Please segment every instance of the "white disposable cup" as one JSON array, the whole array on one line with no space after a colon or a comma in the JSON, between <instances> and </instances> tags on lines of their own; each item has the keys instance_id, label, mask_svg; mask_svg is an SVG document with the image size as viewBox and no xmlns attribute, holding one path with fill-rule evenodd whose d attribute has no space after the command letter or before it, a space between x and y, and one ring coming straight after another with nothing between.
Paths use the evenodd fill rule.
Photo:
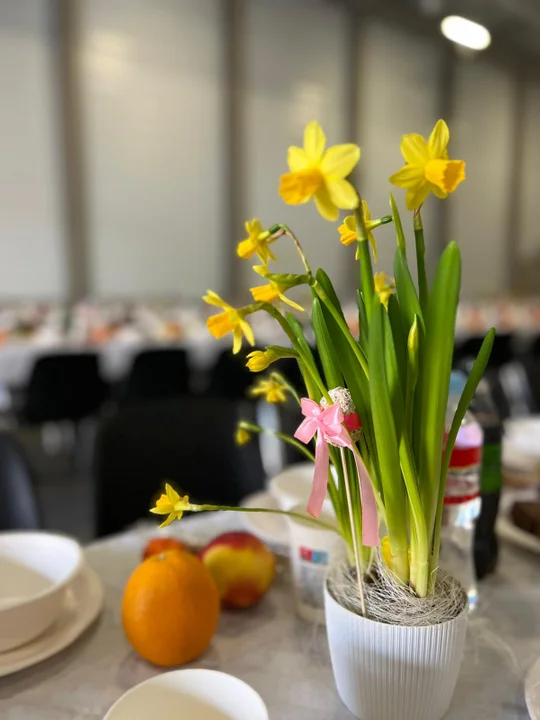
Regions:
<instances>
[{"instance_id":1,"label":"white disposable cup","mask_svg":"<svg viewBox=\"0 0 540 720\"><path fill-rule=\"evenodd\" d=\"M278 505L281 510L289 510L294 506L301 503L306 505L310 494L313 481L314 466L313 463L308 462L295 464L285 469L269 481L268 487L271 494L276 500Z\"/></svg>"},{"instance_id":2,"label":"white disposable cup","mask_svg":"<svg viewBox=\"0 0 540 720\"><path fill-rule=\"evenodd\" d=\"M335 531L317 525L308 519L304 503L292 507L291 511L305 516L306 520L289 516L287 517L290 533L290 553L297 613L304 620L325 624L324 599L324 588L327 571L330 564L344 558L346 551L345 544L342 537L338 534L335 516L324 510L319 519L325 523L336 528Z\"/></svg>"}]
</instances>

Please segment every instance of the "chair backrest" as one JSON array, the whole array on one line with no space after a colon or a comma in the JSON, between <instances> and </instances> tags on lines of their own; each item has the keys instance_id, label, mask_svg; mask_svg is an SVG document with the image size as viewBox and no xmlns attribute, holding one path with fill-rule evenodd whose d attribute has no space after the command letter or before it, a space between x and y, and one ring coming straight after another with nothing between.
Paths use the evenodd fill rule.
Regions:
<instances>
[{"instance_id":1,"label":"chair backrest","mask_svg":"<svg viewBox=\"0 0 540 720\"><path fill-rule=\"evenodd\" d=\"M168 399L187 394L189 390L189 370L188 359L186 351L180 348L162 348L142 351L135 358L121 400L127 403L149 400Z\"/></svg>"},{"instance_id":2,"label":"chair backrest","mask_svg":"<svg viewBox=\"0 0 540 720\"><path fill-rule=\"evenodd\" d=\"M235 505L246 495L263 487L264 478L257 438L244 447L237 447L234 441L236 422L253 408L230 400L188 396L182 398L142 403L124 408L116 415L103 422L97 437L95 463L97 532L99 536L118 531L140 518L152 518L148 511L165 481L169 481L195 501Z\"/></svg>"},{"instance_id":3,"label":"chair backrest","mask_svg":"<svg viewBox=\"0 0 540 720\"><path fill-rule=\"evenodd\" d=\"M246 399L249 389L255 382L256 376L247 369L246 364L246 352L243 351L234 356L231 351L228 350L221 353L211 371L207 390L206 394L214 398Z\"/></svg>"},{"instance_id":4,"label":"chair backrest","mask_svg":"<svg viewBox=\"0 0 540 720\"><path fill-rule=\"evenodd\" d=\"M9 433L0 432L0 531L24 529L39 529L41 525L39 509L34 490L34 485L32 475L28 461L23 450L17 441Z\"/></svg>"},{"instance_id":5,"label":"chair backrest","mask_svg":"<svg viewBox=\"0 0 540 720\"><path fill-rule=\"evenodd\" d=\"M76 421L96 413L106 397L106 385L100 377L98 359L96 353L67 353L42 356L36 360L29 383L25 402L22 411L23 421L34 424L64 420Z\"/></svg>"}]
</instances>

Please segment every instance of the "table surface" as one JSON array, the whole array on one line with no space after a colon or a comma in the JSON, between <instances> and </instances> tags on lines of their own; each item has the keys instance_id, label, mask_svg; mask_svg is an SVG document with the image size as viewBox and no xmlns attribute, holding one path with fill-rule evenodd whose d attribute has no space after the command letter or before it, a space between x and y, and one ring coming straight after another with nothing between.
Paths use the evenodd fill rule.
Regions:
<instances>
[{"instance_id":1,"label":"table surface","mask_svg":"<svg viewBox=\"0 0 540 720\"><path fill-rule=\"evenodd\" d=\"M72 646L48 661L0 680L0 717L4 720L101 720L110 706L128 689L161 671L142 660L129 648L121 627L120 608L124 584L139 560L142 547L155 529L146 525L90 545L87 550L87 562L100 574L105 590L105 605L100 619ZM296 617L288 565L284 560L280 565L276 581L272 589L258 606L247 611L223 613L218 630L208 651L191 666L223 670L245 680L261 694L268 707L271 720L346 720L352 718L337 696L333 680L324 627L307 623ZM498 574L481 585L481 605L469 628L466 652L453 702L445 720L528 720L523 683L526 672L540 655L540 557L504 544ZM175 526L175 534L191 542L204 542L221 532L241 526L241 519L236 515L222 513L189 518Z\"/></svg>"}]
</instances>

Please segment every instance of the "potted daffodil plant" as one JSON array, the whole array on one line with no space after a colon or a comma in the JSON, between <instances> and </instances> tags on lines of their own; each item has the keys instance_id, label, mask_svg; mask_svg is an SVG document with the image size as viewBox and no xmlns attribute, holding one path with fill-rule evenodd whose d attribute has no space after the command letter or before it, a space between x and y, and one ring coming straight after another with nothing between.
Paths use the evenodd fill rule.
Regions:
<instances>
[{"instance_id":1,"label":"potted daffodil plant","mask_svg":"<svg viewBox=\"0 0 540 720\"><path fill-rule=\"evenodd\" d=\"M289 395L298 402L304 419L293 437L281 436L314 459L314 480L307 510L316 522L327 494L331 500L340 532L349 550L349 561L329 571L325 592L327 629L336 685L342 700L356 717L366 720L437 720L446 712L454 690L463 651L467 619L466 595L461 587L439 567L445 481L452 449L462 420L488 362L495 331L488 332L466 384L450 428L445 423L460 285L461 263L459 247L452 241L441 254L431 285L427 278L421 208L431 194L445 200L465 179L465 163L449 157L449 128L440 119L427 139L418 134L404 135L400 146L406 164L389 179L392 184L406 191L406 207L412 214L412 242L408 242L394 197L390 195L390 215L373 220L366 202L348 178L360 160L360 148L353 143L327 147L322 127L314 120L305 127L303 147L289 147L287 159L289 171L280 178L279 194L287 205L312 202L325 220L338 223L335 240L353 247L358 265L358 334L350 330L333 283L323 269L313 269L301 243L289 226L279 223L265 227L256 219L245 224L248 236L237 246L239 258L257 261L254 270L264 281L252 289L253 302L234 308L210 290L203 300L220 310L208 319L208 329L216 339L232 333L234 353L240 350L244 337L251 346L256 342L248 319L253 313L266 312L280 325L289 343L251 352L246 363L252 372L270 372L253 390L271 402L283 402ZM396 239L393 279L372 269L377 257L376 229L393 221ZM185 512L217 508L192 504L169 487L151 512L166 515L165 524ZM287 294L298 286L308 286L311 296L311 323L318 353L314 354L296 314L303 310ZM299 271L279 274L271 269L281 242L292 241L299 255ZM298 364L306 388L302 398L280 373L272 373L272 363L285 358ZM246 421L237 428L237 441L241 444L263 429ZM416 284L409 267L416 264ZM339 223L340 211L348 213Z\"/></svg>"}]
</instances>

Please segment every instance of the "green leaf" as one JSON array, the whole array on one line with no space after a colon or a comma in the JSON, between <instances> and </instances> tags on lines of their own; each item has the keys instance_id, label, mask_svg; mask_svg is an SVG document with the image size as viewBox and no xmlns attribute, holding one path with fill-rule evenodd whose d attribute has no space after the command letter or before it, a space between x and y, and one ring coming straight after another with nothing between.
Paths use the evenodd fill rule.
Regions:
<instances>
[{"instance_id":1,"label":"green leaf","mask_svg":"<svg viewBox=\"0 0 540 720\"><path fill-rule=\"evenodd\" d=\"M315 275L316 279L320 284L334 306L339 312L345 321L345 317L342 309L341 304L330 279L326 272L322 269L318 269Z\"/></svg>"},{"instance_id":2,"label":"green leaf","mask_svg":"<svg viewBox=\"0 0 540 720\"><path fill-rule=\"evenodd\" d=\"M372 415L381 480L384 493L387 526L394 566L393 570L404 583L408 582L408 539L406 513L406 494L400 467L398 436L395 425L389 389L385 358L385 331L384 327L386 311L376 295L371 316L369 345L370 391Z\"/></svg>"},{"instance_id":3,"label":"green leaf","mask_svg":"<svg viewBox=\"0 0 540 720\"><path fill-rule=\"evenodd\" d=\"M394 263L394 270L397 296L403 321L403 328L407 334L413 323L415 315L418 316L421 327L424 328L424 320L415 286L410 273L406 256L402 249L398 247L395 254Z\"/></svg>"},{"instance_id":4,"label":"green leaf","mask_svg":"<svg viewBox=\"0 0 540 720\"><path fill-rule=\"evenodd\" d=\"M431 569L435 570L438 566L444 498L445 485L452 451L454 447L458 432L466 412L473 398L480 381L487 367L491 353L495 336L495 329L491 327L485 338L469 375L454 415L448 435L441 469L438 496L437 512L433 542L433 556Z\"/></svg>"},{"instance_id":5,"label":"green leaf","mask_svg":"<svg viewBox=\"0 0 540 720\"><path fill-rule=\"evenodd\" d=\"M358 301L359 333L359 342L360 346L366 355L368 346L369 330L366 307L362 292L358 289L357 294Z\"/></svg>"},{"instance_id":6,"label":"green leaf","mask_svg":"<svg viewBox=\"0 0 540 720\"><path fill-rule=\"evenodd\" d=\"M388 303L388 317L391 328L394 349L397 365L400 388L404 398L406 394L407 378L407 361L406 338L403 328L399 305L395 295L390 295Z\"/></svg>"},{"instance_id":7,"label":"green leaf","mask_svg":"<svg viewBox=\"0 0 540 720\"><path fill-rule=\"evenodd\" d=\"M438 264L431 294L425 328L425 338L420 367L419 400L419 421L422 430L419 437L419 463L420 485L428 520L428 533L430 538L434 528L441 468L444 430L454 343L455 325L459 295L461 272L461 265L459 247L454 243L450 243L443 252Z\"/></svg>"},{"instance_id":8,"label":"green leaf","mask_svg":"<svg viewBox=\"0 0 540 720\"><path fill-rule=\"evenodd\" d=\"M325 320L321 303L318 297L314 296L312 304L312 322L320 358L328 389L342 386L343 382L343 377L336 359L336 354Z\"/></svg>"},{"instance_id":9,"label":"green leaf","mask_svg":"<svg viewBox=\"0 0 540 720\"><path fill-rule=\"evenodd\" d=\"M398 246L403 252L406 258L406 240L404 234L401 220L399 210L396 203L392 193L390 193L390 205L395 228L396 230L397 242Z\"/></svg>"}]
</instances>

